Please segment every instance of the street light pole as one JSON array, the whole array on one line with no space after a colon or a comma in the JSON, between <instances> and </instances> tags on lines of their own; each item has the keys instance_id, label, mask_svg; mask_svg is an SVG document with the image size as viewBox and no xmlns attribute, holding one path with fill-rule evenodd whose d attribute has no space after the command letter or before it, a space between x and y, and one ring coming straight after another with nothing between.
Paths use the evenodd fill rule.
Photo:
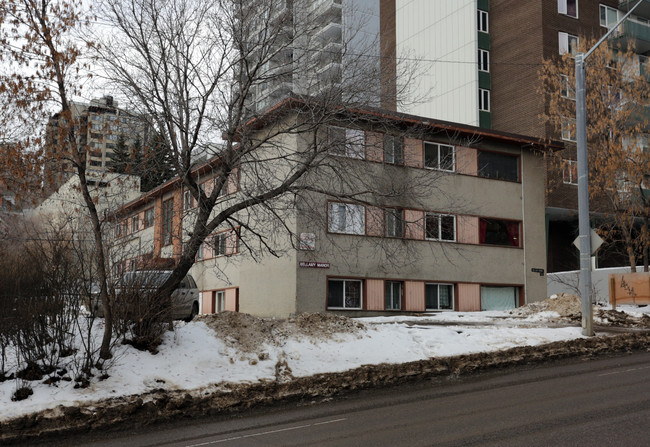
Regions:
<instances>
[{"instance_id":1,"label":"street light pole","mask_svg":"<svg viewBox=\"0 0 650 447\"><path fill-rule=\"evenodd\" d=\"M580 282L582 325L582 334L586 336L593 336L593 314L591 298L592 285L591 270L591 247L590 232L588 174L588 165L586 119L585 60L600 44L606 40L609 36L644 0L639 0L586 54L578 53L575 58L576 98L576 132L577 154L578 186L578 206L580 261Z\"/></svg>"}]
</instances>

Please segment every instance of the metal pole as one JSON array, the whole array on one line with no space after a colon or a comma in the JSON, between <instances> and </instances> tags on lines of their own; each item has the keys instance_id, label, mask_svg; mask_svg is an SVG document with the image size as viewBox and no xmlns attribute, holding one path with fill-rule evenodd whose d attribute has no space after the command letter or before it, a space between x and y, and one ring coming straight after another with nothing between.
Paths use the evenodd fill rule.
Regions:
<instances>
[{"instance_id":1,"label":"metal pole","mask_svg":"<svg viewBox=\"0 0 650 447\"><path fill-rule=\"evenodd\" d=\"M586 336L593 336L593 319L591 297L592 282L591 277L591 250L589 210L588 170L587 147L586 118L586 104L584 54L578 53L575 59L576 97L576 132L577 154L578 190L579 243L580 249L580 282L582 325L582 334Z\"/></svg>"},{"instance_id":2,"label":"metal pole","mask_svg":"<svg viewBox=\"0 0 650 447\"><path fill-rule=\"evenodd\" d=\"M640 0L586 53L577 53L575 60L576 94L576 132L578 175L579 241L580 251L580 282L582 325L582 334L586 336L593 336L593 318L591 296L592 283L591 274L591 248L589 212L588 167L587 149L586 116L585 69L584 63L587 57L619 27L644 0Z\"/></svg>"}]
</instances>

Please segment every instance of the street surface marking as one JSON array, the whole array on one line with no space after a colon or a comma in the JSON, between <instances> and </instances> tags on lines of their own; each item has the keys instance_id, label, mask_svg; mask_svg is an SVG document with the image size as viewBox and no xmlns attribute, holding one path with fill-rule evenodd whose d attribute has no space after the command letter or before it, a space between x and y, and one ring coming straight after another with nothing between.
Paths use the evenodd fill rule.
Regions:
<instances>
[{"instance_id":1,"label":"street surface marking","mask_svg":"<svg viewBox=\"0 0 650 447\"><path fill-rule=\"evenodd\" d=\"M637 371L639 370L650 369L650 366L644 366L646 367L633 368L621 371L617 371L608 373L600 374L599 377L602 376L606 376L611 375L620 374L628 372Z\"/></svg>"},{"instance_id":2,"label":"street surface marking","mask_svg":"<svg viewBox=\"0 0 650 447\"><path fill-rule=\"evenodd\" d=\"M185 447L198 447L220 443L228 442L242 439L255 437L284 432L307 428L314 426L329 424L339 422L346 420L346 418L341 418L339 419L331 420L327 421L304 425L262 432L239 436L196 444L188 445Z\"/></svg>"}]
</instances>

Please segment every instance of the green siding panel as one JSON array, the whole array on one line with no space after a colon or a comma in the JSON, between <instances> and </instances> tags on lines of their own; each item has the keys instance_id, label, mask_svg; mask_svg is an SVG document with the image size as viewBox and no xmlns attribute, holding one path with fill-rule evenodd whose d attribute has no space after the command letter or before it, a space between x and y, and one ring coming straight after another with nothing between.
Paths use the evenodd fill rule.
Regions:
<instances>
[{"instance_id":1,"label":"green siding panel","mask_svg":"<svg viewBox=\"0 0 650 447\"><path fill-rule=\"evenodd\" d=\"M480 32L479 30L478 35L478 48L486 50L490 50L490 37L488 33Z\"/></svg>"},{"instance_id":2,"label":"green siding panel","mask_svg":"<svg viewBox=\"0 0 650 447\"><path fill-rule=\"evenodd\" d=\"M491 129L491 112L479 111L479 127L489 129Z\"/></svg>"},{"instance_id":3,"label":"green siding panel","mask_svg":"<svg viewBox=\"0 0 650 447\"><path fill-rule=\"evenodd\" d=\"M477 8L480 10L489 11L489 0L478 0Z\"/></svg>"},{"instance_id":4,"label":"green siding panel","mask_svg":"<svg viewBox=\"0 0 650 447\"><path fill-rule=\"evenodd\" d=\"M483 89L491 89L491 77L490 73L481 71L478 72L479 76L479 87Z\"/></svg>"}]
</instances>

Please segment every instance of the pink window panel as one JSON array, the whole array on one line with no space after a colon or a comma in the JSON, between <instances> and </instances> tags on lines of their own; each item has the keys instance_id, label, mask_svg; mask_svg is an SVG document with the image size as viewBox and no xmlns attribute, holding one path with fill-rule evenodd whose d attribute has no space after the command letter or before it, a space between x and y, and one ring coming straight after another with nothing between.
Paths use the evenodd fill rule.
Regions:
<instances>
[{"instance_id":1,"label":"pink window panel","mask_svg":"<svg viewBox=\"0 0 650 447\"><path fill-rule=\"evenodd\" d=\"M212 304L212 297L214 292L208 291L204 292L201 292L202 308L202 312L205 314L214 313L214 310Z\"/></svg>"},{"instance_id":2,"label":"pink window panel","mask_svg":"<svg viewBox=\"0 0 650 447\"><path fill-rule=\"evenodd\" d=\"M233 312L237 310L237 302L236 304L237 296L237 289L232 288L234 289L229 289L225 290L225 310L228 311L233 311Z\"/></svg>"},{"instance_id":3,"label":"pink window panel","mask_svg":"<svg viewBox=\"0 0 650 447\"><path fill-rule=\"evenodd\" d=\"M479 244L479 218L474 216L470 216L459 215L457 218L457 225L458 229L457 240L460 243L475 244Z\"/></svg>"},{"instance_id":4,"label":"pink window panel","mask_svg":"<svg viewBox=\"0 0 650 447\"><path fill-rule=\"evenodd\" d=\"M366 142L366 159L370 161L381 162L383 161L383 134L378 132L366 132L365 136Z\"/></svg>"},{"instance_id":5,"label":"pink window panel","mask_svg":"<svg viewBox=\"0 0 650 447\"><path fill-rule=\"evenodd\" d=\"M366 293L366 306L367 310L384 310L385 306L384 299L384 281L375 279L369 279L365 281Z\"/></svg>"},{"instance_id":6,"label":"pink window panel","mask_svg":"<svg viewBox=\"0 0 650 447\"><path fill-rule=\"evenodd\" d=\"M230 174L226 182L226 194L231 194L237 192L238 189L239 179L238 169L233 169Z\"/></svg>"},{"instance_id":7,"label":"pink window panel","mask_svg":"<svg viewBox=\"0 0 650 447\"><path fill-rule=\"evenodd\" d=\"M228 254L233 254L238 252L238 241L237 234L233 231L231 230L228 235L226 239L226 248L225 253Z\"/></svg>"},{"instance_id":8,"label":"pink window panel","mask_svg":"<svg viewBox=\"0 0 650 447\"><path fill-rule=\"evenodd\" d=\"M378 207L374 207L368 206L366 209L366 231L369 236L384 236L384 210Z\"/></svg>"},{"instance_id":9,"label":"pink window panel","mask_svg":"<svg viewBox=\"0 0 650 447\"><path fill-rule=\"evenodd\" d=\"M424 240L424 212L417 210L404 210L405 228L405 234L406 238L411 239Z\"/></svg>"},{"instance_id":10,"label":"pink window panel","mask_svg":"<svg viewBox=\"0 0 650 447\"><path fill-rule=\"evenodd\" d=\"M478 175L478 165L477 150L472 148L462 147L456 147L456 169L458 173L463 174L471 175L475 176Z\"/></svg>"},{"instance_id":11,"label":"pink window panel","mask_svg":"<svg viewBox=\"0 0 650 447\"><path fill-rule=\"evenodd\" d=\"M480 284L476 284L458 283L458 311L480 311L481 309Z\"/></svg>"},{"instance_id":12,"label":"pink window panel","mask_svg":"<svg viewBox=\"0 0 650 447\"><path fill-rule=\"evenodd\" d=\"M404 155L404 164L407 166L421 168L424 166L423 157L424 157L423 150L423 145L422 140L410 138L405 138L403 151Z\"/></svg>"},{"instance_id":13,"label":"pink window panel","mask_svg":"<svg viewBox=\"0 0 650 447\"><path fill-rule=\"evenodd\" d=\"M419 281L405 281L405 310L410 311L425 311L425 287L423 282Z\"/></svg>"}]
</instances>

